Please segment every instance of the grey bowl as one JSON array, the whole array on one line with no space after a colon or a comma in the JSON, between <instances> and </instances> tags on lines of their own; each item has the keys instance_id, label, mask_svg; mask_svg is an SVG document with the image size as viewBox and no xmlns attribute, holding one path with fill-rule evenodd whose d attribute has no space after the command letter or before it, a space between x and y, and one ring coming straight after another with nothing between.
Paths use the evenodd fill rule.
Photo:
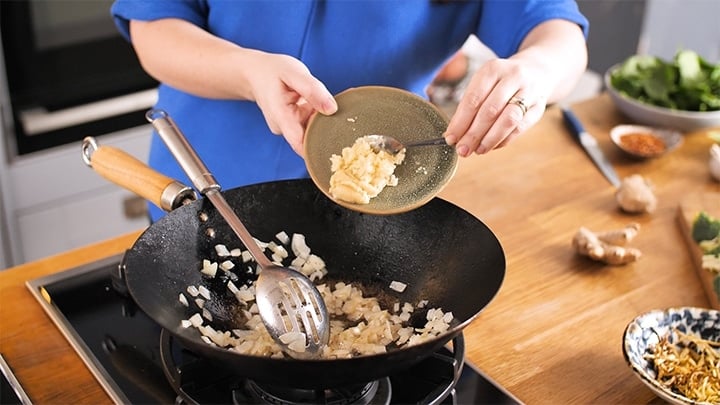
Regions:
<instances>
[{"instance_id":1,"label":"grey bowl","mask_svg":"<svg viewBox=\"0 0 720 405\"><path fill-rule=\"evenodd\" d=\"M620 111L636 123L658 127L662 127L676 129L683 132L690 132L707 128L716 127L720 127L720 111L701 112L695 111L674 110L669 108L659 107L650 105L631 98L620 93L611 86L610 79L611 73L621 65L617 64L607 70L604 76L604 84L613 102Z\"/></svg>"}]
</instances>

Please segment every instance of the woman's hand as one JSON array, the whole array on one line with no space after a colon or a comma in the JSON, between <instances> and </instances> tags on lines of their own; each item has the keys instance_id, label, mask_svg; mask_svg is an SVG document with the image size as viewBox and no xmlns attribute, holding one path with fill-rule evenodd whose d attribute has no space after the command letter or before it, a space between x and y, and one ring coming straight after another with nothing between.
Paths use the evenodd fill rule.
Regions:
<instances>
[{"instance_id":1,"label":"woman's hand","mask_svg":"<svg viewBox=\"0 0 720 405\"><path fill-rule=\"evenodd\" d=\"M526 37L517 53L506 59L496 59L486 62L475 72L462 97L444 135L448 143L454 145L458 154L464 157L474 153L483 154L493 149L502 147L539 121L548 103L557 101L570 92L587 65L587 49L582 31L576 24L563 20L550 20L535 27Z\"/></svg>"},{"instance_id":2,"label":"woman's hand","mask_svg":"<svg viewBox=\"0 0 720 405\"><path fill-rule=\"evenodd\" d=\"M445 136L448 144L454 144L459 155L464 157L474 153L481 154L504 145L533 125L542 117L550 91L546 81L542 80L543 71L523 60L507 59L494 59L483 64L473 76L448 126Z\"/></svg>"},{"instance_id":3,"label":"woman's hand","mask_svg":"<svg viewBox=\"0 0 720 405\"><path fill-rule=\"evenodd\" d=\"M253 58L253 69L247 73L252 96L260 108L270 129L274 134L284 136L287 141L296 153L303 156L303 145L304 131L308 120L315 111L328 115L334 114L337 110L336 101L323 84L311 74L307 67L300 61L290 56L255 51Z\"/></svg>"},{"instance_id":4,"label":"woman's hand","mask_svg":"<svg viewBox=\"0 0 720 405\"><path fill-rule=\"evenodd\" d=\"M243 100L255 101L259 106L271 131L276 134L282 134L293 149L302 156L304 128L313 110L325 114L332 114L338 109L335 100L322 83L314 77L303 63L293 57L244 48L215 36L186 20L168 18L151 21L130 21L130 31L134 46L140 61L146 71L159 81L197 96L218 99Z\"/></svg>"}]
</instances>

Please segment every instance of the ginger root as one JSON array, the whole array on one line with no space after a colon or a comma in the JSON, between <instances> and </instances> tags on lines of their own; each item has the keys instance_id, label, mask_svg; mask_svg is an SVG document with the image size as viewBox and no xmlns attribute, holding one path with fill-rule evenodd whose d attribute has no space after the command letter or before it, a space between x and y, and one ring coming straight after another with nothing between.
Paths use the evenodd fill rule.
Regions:
<instances>
[{"instance_id":1,"label":"ginger root","mask_svg":"<svg viewBox=\"0 0 720 405\"><path fill-rule=\"evenodd\" d=\"M588 257L594 260L603 262L613 265L620 265L636 261L641 257L641 253L639 249L623 246L636 237L640 229L640 225L636 223L631 223L623 228L604 232L594 232L583 226L577 231L572 240L572 244L577 253Z\"/></svg>"},{"instance_id":2,"label":"ginger root","mask_svg":"<svg viewBox=\"0 0 720 405\"><path fill-rule=\"evenodd\" d=\"M615 194L616 200L620 207L625 211L629 213L651 213L657 208L657 199L654 194L652 184L638 173L623 179Z\"/></svg>"}]
</instances>

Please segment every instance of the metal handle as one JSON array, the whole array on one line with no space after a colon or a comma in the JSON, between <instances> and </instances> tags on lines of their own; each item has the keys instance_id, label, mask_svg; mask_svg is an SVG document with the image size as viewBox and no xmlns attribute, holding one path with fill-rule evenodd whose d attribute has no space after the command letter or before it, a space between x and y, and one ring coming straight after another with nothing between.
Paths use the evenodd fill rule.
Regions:
<instances>
[{"instance_id":1,"label":"metal handle","mask_svg":"<svg viewBox=\"0 0 720 405\"><path fill-rule=\"evenodd\" d=\"M66 128L137 111L141 111L149 108L157 102L157 89L151 89L117 97L50 112L42 108L35 108L19 111L19 121L27 135L33 136L60 129Z\"/></svg>"},{"instance_id":2,"label":"metal handle","mask_svg":"<svg viewBox=\"0 0 720 405\"><path fill-rule=\"evenodd\" d=\"M438 145L444 145L448 144L444 137L439 137L441 138L437 138L413 142L406 144L406 147L427 146Z\"/></svg>"},{"instance_id":3,"label":"metal handle","mask_svg":"<svg viewBox=\"0 0 720 405\"><path fill-rule=\"evenodd\" d=\"M173 155L199 192L208 198L250 252L260 267L266 267L273 266L272 262L267 258L254 239L220 192L221 188L181 131L165 111L153 108L146 113L146 118L156 130Z\"/></svg>"},{"instance_id":4,"label":"metal handle","mask_svg":"<svg viewBox=\"0 0 720 405\"><path fill-rule=\"evenodd\" d=\"M152 109L146 113L146 119L151 123L189 178L192 183L197 189L203 195L212 190L221 190L220 186L190 145L175 123L164 110Z\"/></svg>"}]
</instances>

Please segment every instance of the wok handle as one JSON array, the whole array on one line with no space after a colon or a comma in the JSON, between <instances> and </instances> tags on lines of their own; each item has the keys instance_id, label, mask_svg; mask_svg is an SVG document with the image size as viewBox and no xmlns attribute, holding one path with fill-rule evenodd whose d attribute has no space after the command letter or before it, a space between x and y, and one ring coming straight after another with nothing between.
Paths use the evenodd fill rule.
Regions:
<instances>
[{"instance_id":1,"label":"wok handle","mask_svg":"<svg viewBox=\"0 0 720 405\"><path fill-rule=\"evenodd\" d=\"M195 200L196 196L193 190L179 182L156 171L129 154L117 148L110 146L98 146L93 137L88 137L83 140L83 160L97 173L107 180L139 195L165 210L170 211L182 205L188 200Z\"/></svg>"}]
</instances>

